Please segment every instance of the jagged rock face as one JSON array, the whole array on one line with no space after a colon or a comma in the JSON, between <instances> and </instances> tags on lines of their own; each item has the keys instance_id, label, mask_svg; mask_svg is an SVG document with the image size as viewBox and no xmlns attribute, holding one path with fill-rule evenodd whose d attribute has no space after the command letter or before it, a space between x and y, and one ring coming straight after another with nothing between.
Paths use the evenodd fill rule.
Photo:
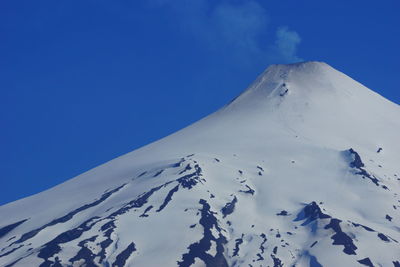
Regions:
<instances>
[{"instance_id":1,"label":"jagged rock face","mask_svg":"<svg viewBox=\"0 0 400 267\"><path fill-rule=\"evenodd\" d=\"M253 85L228 105L210 116L166 138L114 160L47 191L0 207L0 266L352 266L400 266L400 181L399 156L400 110L398 106L382 98L343 74L322 63L309 62L292 65L279 65L268 68Z\"/></svg>"}]
</instances>

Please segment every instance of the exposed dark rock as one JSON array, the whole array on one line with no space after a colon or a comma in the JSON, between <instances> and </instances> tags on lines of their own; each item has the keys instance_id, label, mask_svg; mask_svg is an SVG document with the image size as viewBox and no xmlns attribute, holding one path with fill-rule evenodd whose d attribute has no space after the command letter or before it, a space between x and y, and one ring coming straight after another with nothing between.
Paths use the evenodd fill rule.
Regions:
<instances>
[{"instance_id":1,"label":"exposed dark rock","mask_svg":"<svg viewBox=\"0 0 400 267\"><path fill-rule=\"evenodd\" d=\"M353 226L357 227L361 227L370 232L375 232L375 230L369 227L359 224L352 222Z\"/></svg>"},{"instance_id":2,"label":"exposed dark rock","mask_svg":"<svg viewBox=\"0 0 400 267\"><path fill-rule=\"evenodd\" d=\"M148 172L146 171L142 172L142 173L138 175L138 178L143 176Z\"/></svg>"},{"instance_id":3,"label":"exposed dark rock","mask_svg":"<svg viewBox=\"0 0 400 267\"><path fill-rule=\"evenodd\" d=\"M100 242L100 247L101 249L97 256L101 257L100 258L99 262L102 263L106 257L106 249L113 243L113 239L112 241L111 236L114 231L114 230L116 227L114 220L112 220L102 225L100 229L104 234L102 235L106 238L104 240Z\"/></svg>"},{"instance_id":4,"label":"exposed dark rock","mask_svg":"<svg viewBox=\"0 0 400 267\"><path fill-rule=\"evenodd\" d=\"M375 267L374 266L370 259L368 257L360 260L357 261L361 264L364 265L371 267Z\"/></svg>"},{"instance_id":5,"label":"exposed dark rock","mask_svg":"<svg viewBox=\"0 0 400 267\"><path fill-rule=\"evenodd\" d=\"M201 177L199 177L203 174L201 174L202 170L198 164L197 164L194 166L195 172L186 175L177 179L177 180L182 186L183 187L187 189L191 189L199 182L201 182Z\"/></svg>"},{"instance_id":6,"label":"exposed dark rock","mask_svg":"<svg viewBox=\"0 0 400 267\"><path fill-rule=\"evenodd\" d=\"M190 164L187 164L183 170L179 172L179 176L180 175L187 171L190 171L192 168Z\"/></svg>"},{"instance_id":7,"label":"exposed dark rock","mask_svg":"<svg viewBox=\"0 0 400 267\"><path fill-rule=\"evenodd\" d=\"M13 236L9 238L6 242L8 242L16 238L16 236Z\"/></svg>"},{"instance_id":8,"label":"exposed dark rock","mask_svg":"<svg viewBox=\"0 0 400 267\"><path fill-rule=\"evenodd\" d=\"M82 233L91 229L92 223L99 217L94 217L87 220L77 227L73 229L64 232L60 234L55 238L44 245L40 250L37 256L45 260L39 267L53 266L56 262L51 261L49 259L61 251L60 244L66 243L76 239L80 237Z\"/></svg>"},{"instance_id":9,"label":"exposed dark rock","mask_svg":"<svg viewBox=\"0 0 400 267\"><path fill-rule=\"evenodd\" d=\"M112 265L112 267L121 267L125 266L125 264L127 260L134 251L136 251L135 244L132 242L128 247L119 254L117 256L115 261Z\"/></svg>"},{"instance_id":10,"label":"exposed dark rock","mask_svg":"<svg viewBox=\"0 0 400 267\"><path fill-rule=\"evenodd\" d=\"M100 242L101 250L97 256L100 256L100 263L105 257L105 249L112 244L113 240L111 238L112 233L116 227L114 222L116 217L125 213L132 209L141 207L146 204L150 196L155 192L166 186L173 181L171 181L157 187L153 188L149 191L138 196L136 199L129 202L119 209L112 213L107 217L103 219L96 217L90 219L81 224L77 227L62 233L52 240L44 245L37 256L45 260L41 267L51 266L57 263L48 259L60 252L61 249L60 244L66 243L76 239L80 237L83 232L90 230L92 226L100 221L110 220L102 226L100 230L103 232L106 239Z\"/></svg>"},{"instance_id":11,"label":"exposed dark rock","mask_svg":"<svg viewBox=\"0 0 400 267\"><path fill-rule=\"evenodd\" d=\"M12 249L5 253L0 255L0 258L8 255L21 248L25 245L22 244L21 245Z\"/></svg>"},{"instance_id":12,"label":"exposed dark rock","mask_svg":"<svg viewBox=\"0 0 400 267\"><path fill-rule=\"evenodd\" d=\"M357 248L354 244L352 239L345 233L342 230L340 226L341 220L333 218L332 218L329 224L325 226L325 229L331 229L336 233L330 238L334 240L333 245L343 245L344 247L343 252L350 255L356 255L355 249L356 250L358 249Z\"/></svg>"},{"instance_id":13,"label":"exposed dark rock","mask_svg":"<svg viewBox=\"0 0 400 267\"><path fill-rule=\"evenodd\" d=\"M278 258L273 255L275 254L271 254L271 257L273 260L274 265L272 266L277 267L283 267L283 265L282 261Z\"/></svg>"},{"instance_id":14,"label":"exposed dark rock","mask_svg":"<svg viewBox=\"0 0 400 267\"><path fill-rule=\"evenodd\" d=\"M154 207L151 205L149 206L144 210L143 214L142 214L138 217L147 217L150 216L146 213L148 212Z\"/></svg>"},{"instance_id":15,"label":"exposed dark rock","mask_svg":"<svg viewBox=\"0 0 400 267\"><path fill-rule=\"evenodd\" d=\"M287 88L282 92L280 94L281 97L285 96L288 92L289 90Z\"/></svg>"},{"instance_id":16,"label":"exposed dark rock","mask_svg":"<svg viewBox=\"0 0 400 267\"><path fill-rule=\"evenodd\" d=\"M24 259L24 257L20 257L22 258L19 258L11 263L4 266L5 267L12 267L17 263L23 259Z\"/></svg>"},{"instance_id":17,"label":"exposed dark rock","mask_svg":"<svg viewBox=\"0 0 400 267\"><path fill-rule=\"evenodd\" d=\"M163 173L164 170L162 170L158 171L156 174L155 173L153 177L156 177Z\"/></svg>"},{"instance_id":18,"label":"exposed dark rock","mask_svg":"<svg viewBox=\"0 0 400 267\"><path fill-rule=\"evenodd\" d=\"M235 204L237 203L237 199L235 195L232 201L227 203L221 210L222 214L223 214L223 218L224 218L229 215L233 213L235 208Z\"/></svg>"},{"instance_id":19,"label":"exposed dark rock","mask_svg":"<svg viewBox=\"0 0 400 267\"><path fill-rule=\"evenodd\" d=\"M350 167L355 168L361 168L365 166L361 159L361 158L357 152L351 148L350 147L349 152L354 156L354 160L350 163Z\"/></svg>"},{"instance_id":20,"label":"exposed dark rock","mask_svg":"<svg viewBox=\"0 0 400 267\"><path fill-rule=\"evenodd\" d=\"M235 247L233 251L233 255L231 256L238 256L239 250L240 243L241 245L243 242L244 233L243 235L242 233L241 238L236 239L235 242Z\"/></svg>"},{"instance_id":21,"label":"exposed dark rock","mask_svg":"<svg viewBox=\"0 0 400 267\"><path fill-rule=\"evenodd\" d=\"M315 201L314 201L309 204L305 206L303 210L298 214L294 221L300 221L305 220L302 224L302 226L306 225L318 219L327 219L332 217L328 215L324 213L323 213L321 209Z\"/></svg>"},{"instance_id":22,"label":"exposed dark rock","mask_svg":"<svg viewBox=\"0 0 400 267\"><path fill-rule=\"evenodd\" d=\"M112 190L105 193L97 200L88 204L86 204L78 208L59 218L55 219L52 221L38 228L26 233L22 235L20 239L14 242L15 243L20 243L25 241L35 236L41 231L46 228L57 224L66 222L71 219L77 214L85 210L98 205L106 200L112 195L117 192L125 186L127 184L124 184Z\"/></svg>"},{"instance_id":23,"label":"exposed dark rock","mask_svg":"<svg viewBox=\"0 0 400 267\"><path fill-rule=\"evenodd\" d=\"M93 242L97 237L98 236L93 236L93 237L83 240L82 241L78 243L78 246L82 248L77 252L79 253L72 258L68 260L74 265L74 262L78 261L83 260L85 264L85 266L92 267L93 267L97 266L94 261L94 260L96 256L90 249L86 247L86 243L91 242Z\"/></svg>"},{"instance_id":24,"label":"exposed dark rock","mask_svg":"<svg viewBox=\"0 0 400 267\"><path fill-rule=\"evenodd\" d=\"M185 162L185 159L183 158L181 158L179 162L173 164L169 167L175 168L180 167L183 162Z\"/></svg>"},{"instance_id":25,"label":"exposed dark rock","mask_svg":"<svg viewBox=\"0 0 400 267\"><path fill-rule=\"evenodd\" d=\"M267 241L267 240L266 236L263 232L260 236L263 240L259 247L261 251L261 254L264 254L265 250L265 247L264 246Z\"/></svg>"},{"instance_id":26,"label":"exposed dark rock","mask_svg":"<svg viewBox=\"0 0 400 267\"><path fill-rule=\"evenodd\" d=\"M199 223L202 225L204 230L202 239L196 243L191 244L188 248L190 251L182 256L182 261L177 262L180 267L187 267L192 265L195 261L196 257L202 260L207 266L224 267L228 267L227 261L223 255L224 249L223 245L228 242L225 237L221 233L221 229L218 224L217 220L212 211L210 206L206 200L202 199L198 202L203 206L200 210L201 216ZM215 242L217 251L215 256L210 255L206 252L211 248L211 242ZM218 231L219 235L218 237L214 237L211 230L213 227Z\"/></svg>"},{"instance_id":27,"label":"exposed dark rock","mask_svg":"<svg viewBox=\"0 0 400 267\"><path fill-rule=\"evenodd\" d=\"M389 238L385 235L381 233L378 233L378 237L383 241L388 242L390 242Z\"/></svg>"},{"instance_id":28,"label":"exposed dark rock","mask_svg":"<svg viewBox=\"0 0 400 267\"><path fill-rule=\"evenodd\" d=\"M135 199L126 204L122 207L111 214L106 218L108 218L112 219L127 212L132 209L141 207L148 202L148 199L157 191L173 182L174 181L171 181L158 186L151 189L147 192L143 193L140 195Z\"/></svg>"},{"instance_id":29,"label":"exposed dark rock","mask_svg":"<svg viewBox=\"0 0 400 267\"><path fill-rule=\"evenodd\" d=\"M240 190L238 191L244 193L254 195L255 191L250 187L248 185L244 185L246 186L248 190Z\"/></svg>"},{"instance_id":30,"label":"exposed dark rock","mask_svg":"<svg viewBox=\"0 0 400 267\"><path fill-rule=\"evenodd\" d=\"M164 200L163 204L155 211L158 212L159 212L163 210L168 204L172 199L173 194L177 192L179 189L179 183L178 185L174 187L174 188L169 191L165 199Z\"/></svg>"},{"instance_id":31,"label":"exposed dark rock","mask_svg":"<svg viewBox=\"0 0 400 267\"><path fill-rule=\"evenodd\" d=\"M263 261L264 259L264 257L259 253L256 254L257 258L256 261Z\"/></svg>"},{"instance_id":32,"label":"exposed dark rock","mask_svg":"<svg viewBox=\"0 0 400 267\"><path fill-rule=\"evenodd\" d=\"M5 226L1 228L0 229L0 238L1 238L10 232L23 223L29 219L25 219L20 221L19 221L9 225Z\"/></svg>"},{"instance_id":33,"label":"exposed dark rock","mask_svg":"<svg viewBox=\"0 0 400 267\"><path fill-rule=\"evenodd\" d=\"M364 179L367 178L373 182L376 186L379 186L379 180L373 175L367 172L363 167L365 166L361 159L361 158L357 152L351 148L350 147L349 152L350 154L354 156L354 160L351 162L350 163L350 167L358 170L358 172L356 172L356 174L362 176Z\"/></svg>"},{"instance_id":34,"label":"exposed dark rock","mask_svg":"<svg viewBox=\"0 0 400 267\"><path fill-rule=\"evenodd\" d=\"M288 216L289 215L287 211L285 210L283 210L281 211L275 215L279 216Z\"/></svg>"}]
</instances>

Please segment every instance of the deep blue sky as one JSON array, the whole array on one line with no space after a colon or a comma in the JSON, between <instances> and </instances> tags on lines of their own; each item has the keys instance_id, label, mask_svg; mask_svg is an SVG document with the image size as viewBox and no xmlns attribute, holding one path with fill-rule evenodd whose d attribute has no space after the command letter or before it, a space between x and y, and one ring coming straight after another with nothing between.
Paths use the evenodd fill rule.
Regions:
<instances>
[{"instance_id":1,"label":"deep blue sky","mask_svg":"<svg viewBox=\"0 0 400 267\"><path fill-rule=\"evenodd\" d=\"M396 103L400 103L399 79L400 69L400 0L371 1L367 0L337 1L306 0L251 1L193 0L89 0L69 1L49 0L43 1L1 0L0 5L0 177L0 205L44 190L116 157L163 137L216 110L238 94L270 63L285 63L303 60L322 60L351 76Z\"/></svg>"}]
</instances>

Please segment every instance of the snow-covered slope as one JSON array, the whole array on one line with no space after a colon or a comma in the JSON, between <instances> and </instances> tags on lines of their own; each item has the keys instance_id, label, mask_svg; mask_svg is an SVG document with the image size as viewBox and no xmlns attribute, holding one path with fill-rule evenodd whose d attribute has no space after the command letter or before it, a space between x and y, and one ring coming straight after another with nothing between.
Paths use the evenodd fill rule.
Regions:
<instances>
[{"instance_id":1,"label":"snow-covered slope","mask_svg":"<svg viewBox=\"0 0 400 267\"><path fill-rule=\"evenodd\" d=\"M217 112L174 134L109 162L42 193L0 207L0 266L271 266L400 266L400 107L320 61L271 66L242 94Z\"/></svg>"}]
</instances>

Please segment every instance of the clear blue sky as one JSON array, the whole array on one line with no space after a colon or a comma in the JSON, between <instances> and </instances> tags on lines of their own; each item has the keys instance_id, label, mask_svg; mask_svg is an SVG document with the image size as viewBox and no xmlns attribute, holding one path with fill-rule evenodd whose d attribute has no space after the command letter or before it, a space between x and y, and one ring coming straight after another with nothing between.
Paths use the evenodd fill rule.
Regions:
<instances>
[{"instance_id":1,"label":"clear blue sky","mask_svg":"<svg viewBox=\"0 0 400 267\"><path fill-rule=\"evenodd\" d=\"M230 0L122 0L109 1L99 0L43 1L1 0L0 5L0 169L1 186L0 205L41 191L64 181L107 161L172 133L214 111L236 96L264 69L271 63L285 63L303 60L321 60L344 72L396 103L400 103L399 79L400 71L400 0L371 1L367 0L337 1L306 0L250 1Z\"/></svg>"}]
</instances>

